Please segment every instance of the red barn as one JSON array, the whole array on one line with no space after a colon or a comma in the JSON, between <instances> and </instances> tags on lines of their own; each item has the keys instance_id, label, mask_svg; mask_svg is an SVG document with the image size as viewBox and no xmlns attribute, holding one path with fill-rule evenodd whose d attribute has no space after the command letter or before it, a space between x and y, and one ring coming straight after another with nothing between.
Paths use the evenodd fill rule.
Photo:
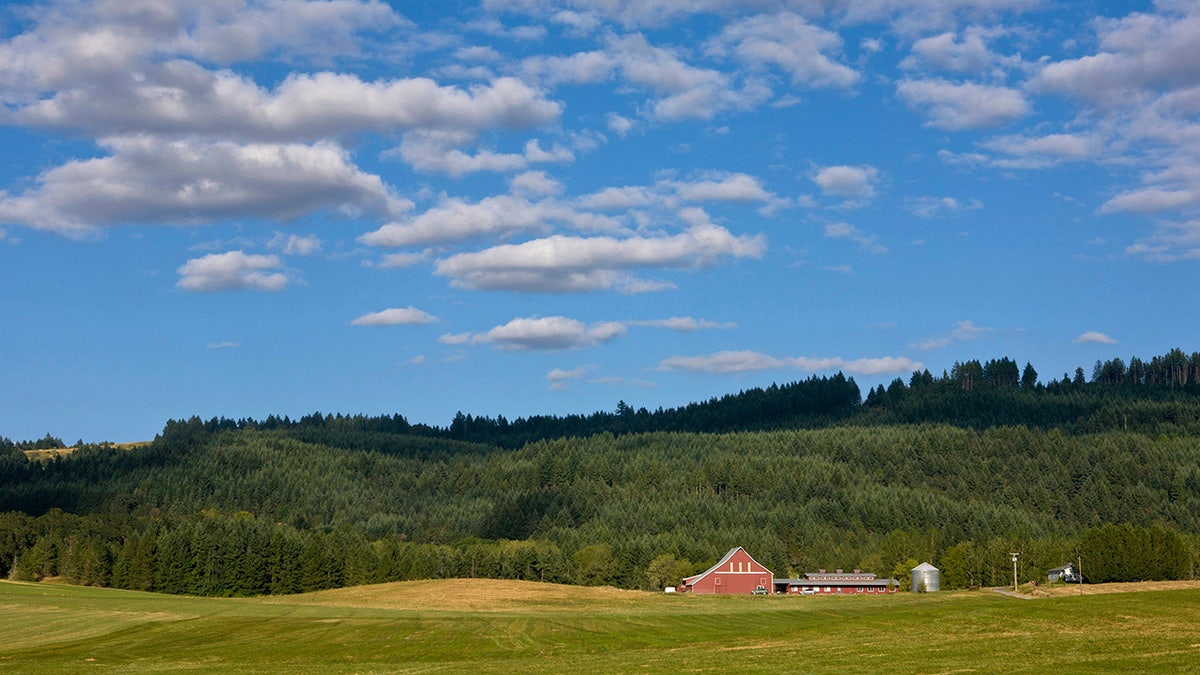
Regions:
<instances>
[{"instance_id":1,"label":"red barn","mask_svg":"<svg viewBox=\"0 0 1200 675\"><path fill-rule=\"evenodd\" d=\"M756 561L741 546L732 549L710 569L700 574L683 579L679 589L682 592L690 592L706 594L738 594L769 593L773 586L773 573Z\"/></svg>"}]
</instances>

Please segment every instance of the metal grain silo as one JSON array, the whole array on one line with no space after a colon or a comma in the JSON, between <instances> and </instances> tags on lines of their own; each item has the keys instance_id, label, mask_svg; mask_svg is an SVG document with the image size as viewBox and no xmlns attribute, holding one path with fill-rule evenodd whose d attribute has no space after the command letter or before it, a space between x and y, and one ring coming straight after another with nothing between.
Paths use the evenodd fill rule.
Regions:
<instances>
[{"instance_id":1,"label":"metal grain silo","mask_svg":"<svg viewBox=\"0 0 1200 675\"><path fill-rule=\"evenodd\" d=\"M914 592L935 592L940 590L940 572L937 568L928 563L922 563L911 570L911 585L910 589Z\"/></svg>"}]
</instances>

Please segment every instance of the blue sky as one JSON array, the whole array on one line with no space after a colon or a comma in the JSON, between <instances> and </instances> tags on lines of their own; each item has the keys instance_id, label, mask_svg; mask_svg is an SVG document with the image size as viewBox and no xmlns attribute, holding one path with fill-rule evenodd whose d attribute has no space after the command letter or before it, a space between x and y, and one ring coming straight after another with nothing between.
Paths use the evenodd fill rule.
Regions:
<instances>
[{"instance_id":1,"label":"blue sky","mask_svg":"<svg viewBox=\"0 0 1200 675\"><path fill-rule=\"evenodd\" d=\"M125 441L152 438L168 418L400 412L414 422L447 425L456 411L506 417L612 410L619 400L653 409L841 370L867 388L924 367L939 374L958 360L1008 357L1033 363L1044 381L1104 359L1197 350L1196 266L1200 253L1200 6L1196 2L1040 2L1036 0L866 0L392 2L349 0L63 1L0 6L0 315L0 436Z\"/></svg>"}]
</instances>

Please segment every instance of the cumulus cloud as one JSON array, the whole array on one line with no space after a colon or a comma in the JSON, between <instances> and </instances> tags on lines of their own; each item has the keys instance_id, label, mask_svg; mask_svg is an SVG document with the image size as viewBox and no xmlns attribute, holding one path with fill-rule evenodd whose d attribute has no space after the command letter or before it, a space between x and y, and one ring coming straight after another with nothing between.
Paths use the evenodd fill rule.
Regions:
<instances>
[{"instance_id":1,"label":"cumulus cloud","mask_svg":"<svg viewBox=\"0 0 1200 675\"><path fill-rule=\"evenodd\" d=\"M1194 38L1200 31L1200 15L1191 3L1168 3L1158 3L1159 12L1134 12L1122 18L1095 20L1100 46L1097 53L1078 58L1052 62L1043 67L1032 84L1035 90L1045 92L1063 92L1091 102L1122 107L1141 98L1143 94L1200 84L1200 43Z\"/></svg>"},{"instance_id":2,"label":"cumulus cloud","mask_svg":"<svg viewBox=\"0 0 1200 675\"><path fill-rule=\"evenodd\" d=\"M952 197L940 197L924 196L906 199L905 208L913 214L923 218L933 218L944 215L949 215L982 208L983 204L977 199L962 200Z\"/></svg>"},{"instance_id":3,"label":"cumulus cloud","mask_svg":"<svg viewBox=\"0 0 1200 675\"><path fill-rule=\"evenodd\" d=\"M626 332L625 326L617 322L597 322L589 325L574 319L560 316L539 318L518 318L483 333L469 335L469 341L475 344L488 343L507 350L532 351L553 351L588 348L611 342Z\"/></svg>"},{"instance_id":4,"label":"cumulus cloud","mask_svg":"<svg viewBox=\"0 0 1200 675\"><path fill-rule=\"evenodd\" d=\"M536 197L541 196L552 196L560 194L564 188L563 184L541 171L528 171L512 177L510 184L513 192L523 195Z\"/></svg>"},{"instance_id":5,"label":"cumulus cloud","mask_svg":"<svg viewBox=\"0 0 1200 675\"><path fill-rule=\"evenodd\" d=\"M788 12L777 14L762 14L738 20L725 27L709 44L709 51L716 56L732 55L739 61L755 66L775 66L788 73L795 84L813 87L849 87L859 82L861 75L853 69L834 60L830 55L840 53L843 41L838 34L810 24L802 16Z\"/></svg>"},{"instance_id":6,"label":"cumulus cloud","mask_svg":"<svg viewBox=\"0 0 1200 675\"><path fill-rule=\"evenodd\" d=\"M44 171L34 189L0 195L0 221L70 234L83 234L98 226L120 223L199 223L238 218L290 219L328 208L395 217L405 209L378 177L358 169L345 147L364 133L399 135L414 145L431 134L456 139L444 170L453 173L506 162L505 155L465 150L484 130L533 128L557 120L563 107L538 89L512 76L468 86L443 85L424 77L366 80L352 74L324 71L291 73L269 88L234 68L214 68L267 57L330 64L336 58L356 56L363 34L410 25L385 3L376 1L235 0L221 3L60 3L29 9L27 30L0 42L0 90L5 124L64 131L96 139L104 153ZM571 160L571 152L558 147L544 148L531 140L517 156L521 163Z\"/></svg>"},{"instance_id":7,"label":"cumulus cloud","mask_svg":"<svg viewBox=\"0 0 1200 675\"><path fill-rule=\"evenodd\" d=\"M467 89L439 85L426 77L368 83L353 75L326 72L293 74L270 93L246 78L227 71L213 72L191 62L174 62L148 67L130 77L130 82L104 83L103 88L83 85L14 107L11 118L28 126L79 129L98 136L127 134L134 131L162 135L207 135L243 141L297 142L364 132L390 133L424 130L453 131L471 133L488 128L528 128L555 120L561 111L560 104L546 100L540 92L514 78L503 78Z\"/></svg>"},{"instance_id":8,"label":"cumulus cloud","mask_svg":"<svg viewBox=\"0 0 1200 675\"><path fill-rule=\"evenodd\" d=\"M436 317L416 308L410 306L406 308L391 308L362 315L351 321L351 325L362 326L386 326L409 325L421 325L433 323L437 321Z\"/></svg>"},{"instance_id":9,"label":"cumulus cloud","mask_svg":"<svg viewBox=\"0 0 1200 675\"><path fill-rule=\"evenodd\" d=\"M621 186L605 188L597 192L577 197L573 202L580 208L611 212L654 207L667 210L678 208L681 202L697 204L714 202L737 203L761 202L767 205L777 204L782 201L778 196L766 189L759 178L741 172L702 172L687 179L662 179L650 186Z\"/></svg>"},{"instance_id":10,"label":"cumulus cloud","mask_svg":"<svg viewBox=\"0 0 1200 675\"><path fill-rule=\"evenodd\" d=\"M839 222L826 225L824 229L824 235L831 239L844 239L858 244L862 249L872 253L879 254L888 253L889 249L878 241L874 235L869 235L846 223Z\"/></svg>"},{"instance_id":11,"label":"cumulus cloud","mask_svg":"<svg viewBox=\"0 0 1200 675\"><path fill-rule=\"evenodd\" d=\"M606 124L607 128L618 136L623 138L629 134L635 126L635 122L628 118L615 113L609 113L606 118Z\"/></svg>"},{"instance_id":12,"label":"cumulus cloud","mask_svg":"<svg viewBox=\"0 0 1200 675\"><path fill-rule=\"evenodd\" d=\"M188 292L209 292L247 290L276 292L281 291L287 286L289 279L285 273L270 271L280 268L282 263L278 256L247 254L240 250L210 255L188 261L177 269L180 278L176 286Z\"/></svg>"},{"instance_id":13,"label":"cumulus cloud","mask_svg":"<svg viewBox=\"0 0 1200 675\"><path fill-rule=\"evenodd\" d=\"M522 152L499 153L489 150L480 150L472 154L458 147L473 142L474 135L461 132L422 131L406 134L397 151L385 153L388 157L398 155L417 171L429 173L441 173L457 178L477 172L487 172L508 173L522 170L535 163L560 162L571 162L575 157L570 150L556 145L548 150L542 148L536 139L527 142Z\"/></svg>"},{"instance_id":14,"label":"cumulus cloud","mask_svg":"<svg viewBox=\"0 0 1200 675\"><path fill-rule=\"evenodd\" d=\"M913 43L910 56L903 60L900 65L905 69L922 68L964 74L983 74L1002 59L991 51L986 42L994 36L995 31L973 26L964 30L961 35L955 32L947 32L919 39Z\"/></svg>"},{"instance_id":15,"label":"cumulus cloud","mask_svg":"<svg viewBox=\"0 0 1200 675\"><path fill-rule=\"evenodd\" d=\"M473 203L457 198L446 199L438 205L403 222L393 222L360 237L360 241L373 246L394 247L459 242L483 236L501 236L525 232L546 232L554 225L559 224L582 230L607 231L618 229L619 224L605 217L579 211L552 199L533 201L521 197L502 195L488 198Z\"/></svg>"},{"instance_id":16,"label":"cumulus cloud","mask_svg":"<svg viewBox=\"0 0 1200 675\"><path fill-rule=\"evenodd\" d=\"M1007 169L1042 168L1066 162L1082 161L1098 157L1105 148L1105 143L1097 134L1077 134L1057 133L1040 136L1003 136L990 139L982 144L985 148L1001 156L990 160L993 166Z\"/></svg>"},{"instance_id":17,"label":"cumulus cloud","mask_svg":"<svg viewBox=\"0 0 1200 675\"><path fill-rule=\"evenodd\" d=\"M778 6L795 7L799 11L818 16L828 13L840 23L851 24L888 22L892 29L907 35L924 33L956 24L965 16L986 18L1005 11L1018 11L1036 6L1036 0L946 0L935 2L924 0L835 0L824 2L765 2L753 0L610 0L602 3L586 0L485 0L484 7L524 12L533 16L562 15L561 7L568 7L572 10L565 13L572 25L587 26L587 30L595 30L603 22L612 22L626 28L659 27L697 15L725 16L743 10L756 10Z\"/></svg>"},{"instance_id":18,"label":"cumulus cloud","mask_svg":"<svg viewBox=\"0 0 1200 675\"><path fill-rule=\"evenodd\" d=\"M148 136L106 140L111 156L70 162L39 175L39 186L14 197L0 193L0 221L66 233L76 233L100 226L123 224L201 224L229 218L264 218L288 220L320 210L333 209L397 215L409 206L404 200L396 198L377 176L363 172L352 164L346 152L332 143L239 145L231 142L165 141Z\"/></svg>"},{"instance_id":19,"label":"cumulus cloud","mask_svg":"<svg viewBox=\"0 0 1200 675\"><path fill-rule=\"evenodd\" d=\"M1172 262L1182 260L1200 260L1200 220L1189 220L1181 222L1158 222L1150 235L1140 238L1125 249L1125 255L1155 262Z\"/></svg>"},{"instance_id":20,"label":"cumulus cloud","mask_svg":"<svg viewBox=\"0 0 1200 675\"><path fill-rule=\"evenodd\" d=\"M766 190L757 178L743 173L735 173L705 178L690 182L665 181L663 184L674 188L681 199L696 203L713 201L732 202L765 202L773 200L775 196Z\"/></svg>"},{"instance_id":21,"label":"cumulus cloud","mask_svg":"<svg viewBox=\"0 0 1200 675\"><path fill-rule=\"evenodd\" d=\"M578 367L570 370L558 369L553 369L547 374L546 378L549 382L550 390L559 391L566 389L567 382L584 379L589 369L585 367Z\"/></svg>"},{"instance_id":22,"label":"cumulus cloud","mask_svg":"<svg viewBox=\"0 0 1200 675\"><path fill-rule=\"evenodd\" d=\"M873 198L875 194L875 185L879 179L879 171L871 165L856 166L839 165L819 168L812 177L813 182L817 184L825 195L851 200L864 200Z\"/></svg>"},{"instance_id":23,"label":"cumulus cloud","mask_svg":"<svg viewBox=\"0 0 1200 675\"><path fill-rule=\"evenodd\" d=\"M922 112L929 118L927 125L954 131L999 126L1023 117L1029 113L1029 103L1021 92L1012 88L971 83L954 83L939 79L926 80L903 80L897 86L897 93L909 106Z\"/></svg>"},{"instance_id":24,"label":"cumulus cloud","mask_svg":"<svg viewBox=\"0 0 1200 675\"><path fill-rule=\"evenodd\" d=\"M1117 344L1116 340L1103 333L1095 331L1088 331L1077 337L1074 341L1077 344L1083 344L1087 343L1111 345Z\"/></svg>"},{"instance_id":25,"label":"cumulus cloud","mask_svg":"<svg viewBox=\"0 0 1200 675\"><path fill-rule=\"evenodd\" d=\"M285 255L306 256L314 255L322 251L322 243L319 237L311 235L299 235L291 234L286 236L282 233L276 233L268 244L270 248L282 251Z\"/></svg>"},{"instance_id":26,"label":"cumulus cloud","mask_svg":"<svg viewBox=\"0 0 1200 675\"><path fill-rule=\"evenodd\" d=\"M947 335L927 337L909 346L915 349L928 350L945 347L951 344L973 340L983 335L997 332L1001 329L979 326L969 320L959 321L954 329Z\"/></svg>"},{"instance_id":27,"label":"cumulus cloud","mask_svg":"<svg viewBox=\"0 0 1200 675\"><path fill-rule=\"evenodd\" d=\"M1146 214L1189 207L1200 203L1200 185L1196 188L1179 188L1151 187L1126 191L1111 198L1101 206L1100 212L1104 214L1126 212Z\"/></svg>"},{"instance_id":28,"label":"cumulus cloud","mask_svg":"<svg viewBox=\"0 0 1200 675\"><path fill-rule=\"evenodd\" d=\"M879 375L907 373L924 368L923 364L905 357L885 357L848 360L840 357L777 357L754 351L725 351L701 356L673 356L661 361L658 367L659 371L684 371L717 374L725 374L772 370L794 369L810 372L840 371L854 375Z\"/></svg>"},{"instance_id":29,"label":"cumulus cloud","mask_svg":"<svg viewBox=\"0 0 1200 675\"><path fill-rule=\"evenodd\" d=\"M702 329L719 328L725 329L730 328L735 328L737 324L730 322L718 322L690 317L672 317L666 319L627 321L626 324L632 326L658 327L681 332L694 332Z\"/></svg>"},{"instance_id":30,"label":"cumulus cloud","mask_svg":"<svg viewBox=\"0 0 1200 675\"><path fill-rule=\"evenodd\" d=\"M575 203L582 208L604 211L619 211L647 207L661 202L661 195L656 194L654 190L644 186L623 186L621 187L609 187L592 194L583 195L575 199Z\"/></svg>"},{"instance_id":31,"label":"cumulus cloud","mask_svg":"<svg viewBox=\"0 0 1200 675\"><path fill-rule=\"evenodd\" d=\"M143 64L180 57L226 65L270 55L319 62L357 54L363 34L393 29L408 23L383 2L347 0L332 2L309 2L262 0L240 0L221 3L140 3L76 2L32 7L23 15L33 23L29 30L0 45L0 85L35 99L42 93L86 83L112 84L112 78L132 73Z\"/></svg>"},{"instance_id":32,"label":"cumulus cloud","mask_svg":"<svg viewBox=\"0 0 1200 675\"><path fill-rule=\"evenodd\" d=\"M649 92L653 98L648 102L647 109L650 116L663 121L677 121L691 119L709 119L721 111L750 107L769 98L769 91L751 85L739 90L731 77L717 70L690 65L673 49L652 45L641 33L623 36L610 36L602 49L563 57L531 57L522 64L526 76L552 85L561 83L594 84L618 77L631 87ZM625 117L608 118L613 131L621 135L630 129Z\"/></svg>"},{"instance_id":33,"label":"cumulus cloud","mask_svg":"<svg viewBox=\"0 0 1200 675\"><path fill-rule=\"evenodd\" d=\"M631 292L647 289L639 280L629 275L628 270L643 268L695 268L709 265L722 257L760 257L765 249L765 241L760 237L735 236L724 228L710 223L697 223L678 235L650 237L576 237L557 235L512 245L503 245L477 252L458 254L439 260L436 265L437 274L448 277L456 287L484 290L513 290L531 292L575 292L616 288ZM650 289L662 287L651 283Z\"/></svg>"}]
</instances>

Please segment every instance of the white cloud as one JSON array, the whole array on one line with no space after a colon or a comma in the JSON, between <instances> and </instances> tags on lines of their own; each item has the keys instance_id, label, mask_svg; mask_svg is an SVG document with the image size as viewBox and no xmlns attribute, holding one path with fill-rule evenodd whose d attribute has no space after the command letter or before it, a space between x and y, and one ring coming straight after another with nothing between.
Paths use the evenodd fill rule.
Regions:
<instances>
[{"instance_id":1,"label":"white cloud","mask_svg":"<svg viewBox=\"0 0 1200 675\"><path fill-rule=\"evenodd\" d=\"M375 266L387 269L409 267L423 262L429 258L428 254L423 252L419 253L404 252L385 254ZM367 266L373 266L368 263Z\"/></svg>"},{"instance_id":2,"label":"white cloud","mask_svg":"<svg viewBox=\"0 0 1200 675\"><path fill-rule=\"evenodd\" d=\"M319 238L313 235L286 235L277 232L268 244L270 248L281 251L286 255L307 256L314 255L321 252L323 244Z\"/></svg>"},{"instance_id":3,"label":"white cloud","mask_svg":"<svg viewBox=\"0 0 1200 675\"><path fill-rule=\"evenodd\" d=\"M1200 219L1180 222L1163 222L1157 223L1152 233L1148 236L1139 239L1125 249L1125 254L1131 256L1155 262L1172 262L1182 260L1200 260Z\"/></svg>"},{"instance_id":4,"label":"white cloud","mask_svg":"<svg viewBox=\"0 0 1200 675\"><path fill-rule=\"evenodd\" d=\"M880 243L875 235L869 235L854 227L844 222L827 224L824 228L824 235L831 239L844 239L856 243L863 249L872 253L879 254L888 253L889 249Z\"/></svg>"},{"instance_id":5,"label":"white cloud","mask_svg":"<svg viewBox=\"0 0 1200 675\"><path fill-rule=\"evenodd\" d=\"M436 266L437 274L451 278L454 286L482 290L514 290L532 292L575 292L616 288L633 291L640 280L629 277L627 270L642 268L696 268L711 264L721 257L760 257L766 248L762 237L738 237L721 227L708 223L692 225L685 232L672 236L616 238L607 236L586 238L557 235L513 245L502 245L478 252L458 254L439 260Z\"/></svg>"},{"instance_id":6,"label":"white cloud","mask_svg":"<svg viewBox=\"0 0 1200 675\"><path fill-rule=\"evenodd\" d=\"M299 2L295 0L240 0L220 3L110 2L71 2L30 7L22 14L33 22L29 30L0 45L0 86L35 97L40 93L86 84L111 85L114 77L136 72L139 65L182 57L226 65L271 55L325 62L335 56L356 56L364 32L386 31L407 23L385 3L376 1Z\"/></svg>"},{"instance_id":7,"label":"white cloud","mask_svg":"<svg viewBox=\"0 0 1200 675\"><path fill-rule=\"evenodd\" d=\"M576 229L595 231L610 231L619 228L619 224L606 217L581 212L552 199L533 202L521 197L502 195L488 198L474 203L455 198L447 199L436 206L405 221L390 223L360 237L360 241L373 246L392 247L437 244L463 241L483 236L501 236L524 232L546 232L555 224L564 224Z\"/></svg>"},{"instance_id":8,"label":"white cloud","mask_svg":"<svg viewBox=\"0 0 1200 675\"><path fill-rule=\"evenodd\" d=\"M240 342L228 341L221 341L223 342L211 343L206 343L206 348L215 350L220 349L233 349L238 348L241 346Z\"/></svg>"},{"instance_id":9,"label":"white cloud","mask_svg":"<svg viewBox=\"0 0 1200 675\"><path fill-rule=\"evenodd\" d=\"M470 143L470 136L465 134L429 131L406 134L397 151L386 153L387 157L398 156L417 171L428 173L439 173L458 178L472 173L485 172L505 173L521 170L528 166L528 159L521 153L499 153L489 150L480 150L472 154L459 149L456 145Z\"/></svg>"},{"instance_id":10,"label":"white cloud","mask_svg":"<svg viewBox=\"0 0 1200 675\"><path fill-rule=\"evenodd\" d=\"M421 325L433 323L437 321L436 317L416 308L410 306L406 308L391 308L363 315L351 321L351 325L362 326L386 326L409 325Z\"/></svg>"},{"instance_id":11,"label":"white cloud","mask_svg":"<svg viewBox=\"0 0 1200 675\"><path fill-rule=\"evenodd\" d=\"M575 199L575 203L582 207L604 211L617 211L650 206L661 201L661 197L649 188L642 186L625 186L621 187L609 187L595 193L581 196Z\"/></svg>"},{"instance_id":12,"label":"white cloud","mask_svg":"<svg viewBox=\"0 0 1200 675\"><path fill-rule=\"evenodd\" d=\"M548 150L542 148L535 138L526 143L522 152L500 153L484 149L471 154L459 148L474 142L474 134L460 131L423 130L406 134L398 149L385 153L386 157L398 156L415 169L427 173L441 173L457 178L473 173L484 172L508 173L521 170L535 163L561 163L574 161L574 154L569 150L557 145Z\"/></svg>"},{"instance_id":13,"label":"white cloud","mask_svg":"<svg viewBox=\"0 0 1200 675\"><path fill-rule=\"evenodd\" d=\"M377 175L366 174L350 163L347 153L332 143L323 142L312 145L238 144L227 142L162 141L151 137L109 139L103 145L112 152L112 156L70 162L39 175L39 186L18 196L0 195L0 221L67 233L78 233L100 226L124 224L200 224L228 218L266 218L287 220L321 210L340 209L378 214L398 214L409 205L393 196Z\"/></svg>"},{"instance_id":14,"label":"white cloud","mask_svg":"<svg viewBox=\"0 0 1200 675\"><path fill-rule=\"evenodd\" d=\"M1097 135L1072 134L1058 133L1038 137L1018 136L1003 136L990 139L981 145L996 153L1007 156L990 160L993 166L1006 169L1043 168L1065 162L1082 161L1098 157L1104 149L1104 141Z\"/></svg>"},{"instance_id":15,"label":"white cloud","mask_svg":"<svg viewBox=\"0 0 1200 675\"><path fill-rule=\"evenodd\" d=\"M471 335L470 340L474 344L489 343L506 350L534 351L552 351L588 348L611 342L626 332L625 325L615 322L600 322L589 325L574 319L559 316L540 318L518 318L483 333Z\"/></svg>"},{"instance_id":16,"label":"white cloud","mask_svg":"<svg viewBox=\"0 0 1200 675\"><path fill-rule=\"evenodd\" d=\"M718 328L727 329L736 327L736 323L728 322L717 322L689 317L672 317L666 319L629 321L625 322L628 326L658 327L681 332L693 332L703 329Z\"/></svg>"},{"instance_id":17,"label":"white cloud","mask_svg":"<svg viewBox=\"0 0 1200 675\"><path fill-rule=\"evenodd\" d=\"M1173 189L1158 187L1151 187L1123 192L1104 202L1099 211L1105 214L1123 212L1129 212L1146 214L1192 206L1200 203L1200 189L1187 188Z\"/></svg>"},{"instance_id":18,"label":"white cloud","mask_svg":"<svg viewBox=\"0 0 1200 675\"><path fill-rule=\"evenodd\" d=\"M606 118L606 125L609 130L623 138L628 135L635 125L633 121L628 118L615 113L609 113Z\"/></svg>"},{"instance_id":19,"label":"white cloud","mask_svg":"<svg viewBox=\"0 0 1200 675\"><path fill-rule=\"evenodd\" d=\"M191 62L175 61L141 68L124 80L81 85L13 107L12 120L28 126L80 129L94 135L119 135L135 131L164 135L206 135L246 141L292 142L342 136L359 132L391 133L426 130L472 133L491 128L527 128L551 122L562 112L560 104L546 100L540 92L513 78L502 78L466 89L440 85L425 77L368 83L353 75L327 72L292 74L270 93L252 81L228 71L213 72Z\"/></svg>"},{"instance_id":20,"label":"white cloud","mask_svg":"<svg viewBox=\"0 0 1200 675\"><path fill-rule=\"evenodd\" d=\"M1200 12L1196 12L1194 3L1156 3L1158 12L1135 12L1119 19L1097 19L1095 23L1100 40L1098 53L1087 56L1050 63L1043 68L1033 82L1035 90L1043 92L1064 92L1091 102L1120 107L1139 102L1144 94L1200 84L1200 43L1195 37L1200 31Z\"/></svg>"},{"instance_id":21,"label":"white cloud","mask_svg":"<svg viewBox=\"0 0 1200 675\"><path fill-rule=\"evenodd\" d=\"M783 12L778 14L764 14L738 20L728 25L709 43L709 51L718 57L730 53L741 62L756 66L774 65L789 73L794 84L814 87L849 87L859 82L861 75L853 69L834 60L829 55L841 52L842 40L838 34L813 25L797 14Z\"/></svg>"},{"instance_id":22,"label":"white cloud","mask_svg":"<svg viewBox=\"0 0 1200 675\"><path fill-rule=\"evenodd\" d=\"M1087 343L1111 345L1117 344L1116 340L1102 333L1095 331L1089 331L1082 334L1073 341L1077 344L1082 344Z\"/></svg>"},{"instance_id":23,"label":"white cloud","mask_svg":"<svg viewBox=\"0 0 1200 675\"><path fill-rule=\"evenodd\" d=\"M1001 59L987 47L987 40L994 36L991 31L974 26L966 29L960 38L955 32L947 32L920 39L913 43L911 55L901 62L901 68L926 68L964 74L983 74Z\"/></svg>"},{"instance_id":24,"label":"white cloud","mask_svg":"<svg viewBox=\"0 0 1200 675\"><path fill-rule=\"evenodd\" d=\"M922 111L929 119L927 125L954 131L997 126L1008 123L1029 114L1029 103L1020 91L1005 87L966 83L958 84L939 79L929 80L903 80L897 86L897 93L912 108Z\"/></svg>"},{"instance_id":25,"label":"white cloud","mask_svg":"<svg viewBox=\"0 0 1200 675\"><path fill-rule=\"evenodd\" d=\"M963 16L985 19L1004 12L1017 12L1037 6L1037 0L943 0L935 2L928 0L825 0L821 2L764 2L760 0L608 0L604 2L588 0L485 0L484 6L492 10L519 11L535 16L548 16L561 7L570 7L573 22L587 25L589 31L597 30L598 23L604 21L614 22L623 27L660 27L698 15L724 16L779 7L793 8L815 17L830 15L835 22L852 25L883 22L889 24L889 28L906 35L925 33L957 24Z\"/></svg>"},{"instance_id":26,"label":"white cloud","mask_svg":"<svg viewBox=\"0 0 1200 675\"><path fill-rule=\"evenodd\" d=\"M729 76L717 70L689 65L676 50L652 45L641 33L623 36L609 36L601 50L577 53L566 57L533 57L524 61L522 67L526 76L552 85L561 83L596 84L619 75L625 83L635 88L648 91L653 97L645 108L651 116L661 121L678 121L692 119L710 119L717 113L731 109L744 109L766 100L771 93L749 83L740 91ZM619 135L629 130L624 117L609 118L610 128Z\"/></svg>"},{"instance_id":27,"label":"white cloud","mask_svg":"<svg viewBox=\"0 0 1200 675\"><path fill-rule=\"evenodd\" d=\"M852 200L864 200L873 198L875 194L875 185L879 179L879 171L874 167L869 165L859 166L838 165L821 168L815 172L812 178L813 182L817 184L825 195Z\"/></svg>"},{"instance_id":28,"label":"white cloud","mask_svg":"<svg viewBox=\"0 0 1200 675\"><path fill-rule=\"evenodd\" d=\"M769 370L796 369L811 372L839 371L853 375L876 375L908 373L925 367L919 362L903 357L885 357L848 360L838 357L776 357L753 351L725 351L703 356L674 356L663 360L657 368L661 371L685 371L718 374L740 373Z\"/></svg>"},{"instance_id":29,"label":"white cloud","mask_svg":"<svg viewBox=\"0 0 1200 675\"><path fill-rule=\"evenodd\" d=\"M559 391L566 389L567 382L581 380L588 373L588 368L584 367L578 367L571 370L553 369L547 374L546 378L549 382L550 390Z\"/></svg>"},{"instance_id":30,"label":"white cloud","mask_svg":"<svg viewBox=\"0 0 1200 675\"><path fill-rule=\"evenodd\" d=\"M923 218L934 218L939 216L959 213L982 208L983 204L977 199L971 199L963 201L953 197L940 197L925 196L906 199L905 208L913 214Z\"/></svg>"},{"instance_id":31,"label":"white cloud","mask_svg":"<svg viewBox=\"0 0 1200 675\"><path fill-rule=\"evenodd\" d=\"M270 272L282 266L281 260L275 255L251 255L238 250L224 253L212 254L188 261L177 269L180 278L176 286L188 292L208 292L246 290L275 292L284 290L290 279L282 272Z\"/></svg>"},{"instance_id":32,"label":"white cloud","mask_svg":"<svg viewBox=\"0 0 1200 675\"><path fill-rule=\"evenodd\" d=\"M997 332L1001 329L978 326L971 321L966 320L958 322L956 326L948 335L929 337L910 345L913 349L927 350L945 347L951 344L973 340L983 335Z\"/></svg>"},{"instance_id":33,"label":"white cloud","mask_svg":"<svg viewBox=\"0 0 1200 675\"><path fill-rule=\"evenodd\" d=\"M680 198L690 202L707 202L711 201L738 202L771 201L776 197L762 187L761 182L755 177L742 173L720 175L710 178L704 178L691 182L668 182L663 183L674 188Z\"/></svg>"},{"instance_id":34,"label":"white cloud","mask_svg":"<svg viewBox=\"0 0 1200 675\"><path fill-rule=\"evenodd\" d=\"M552 196L560 194L564 188L562 184L541 171L527 171L513 177L510 182L512 191L519 194L536 197L541 196Z\"/></svg>"}]
</instances>

